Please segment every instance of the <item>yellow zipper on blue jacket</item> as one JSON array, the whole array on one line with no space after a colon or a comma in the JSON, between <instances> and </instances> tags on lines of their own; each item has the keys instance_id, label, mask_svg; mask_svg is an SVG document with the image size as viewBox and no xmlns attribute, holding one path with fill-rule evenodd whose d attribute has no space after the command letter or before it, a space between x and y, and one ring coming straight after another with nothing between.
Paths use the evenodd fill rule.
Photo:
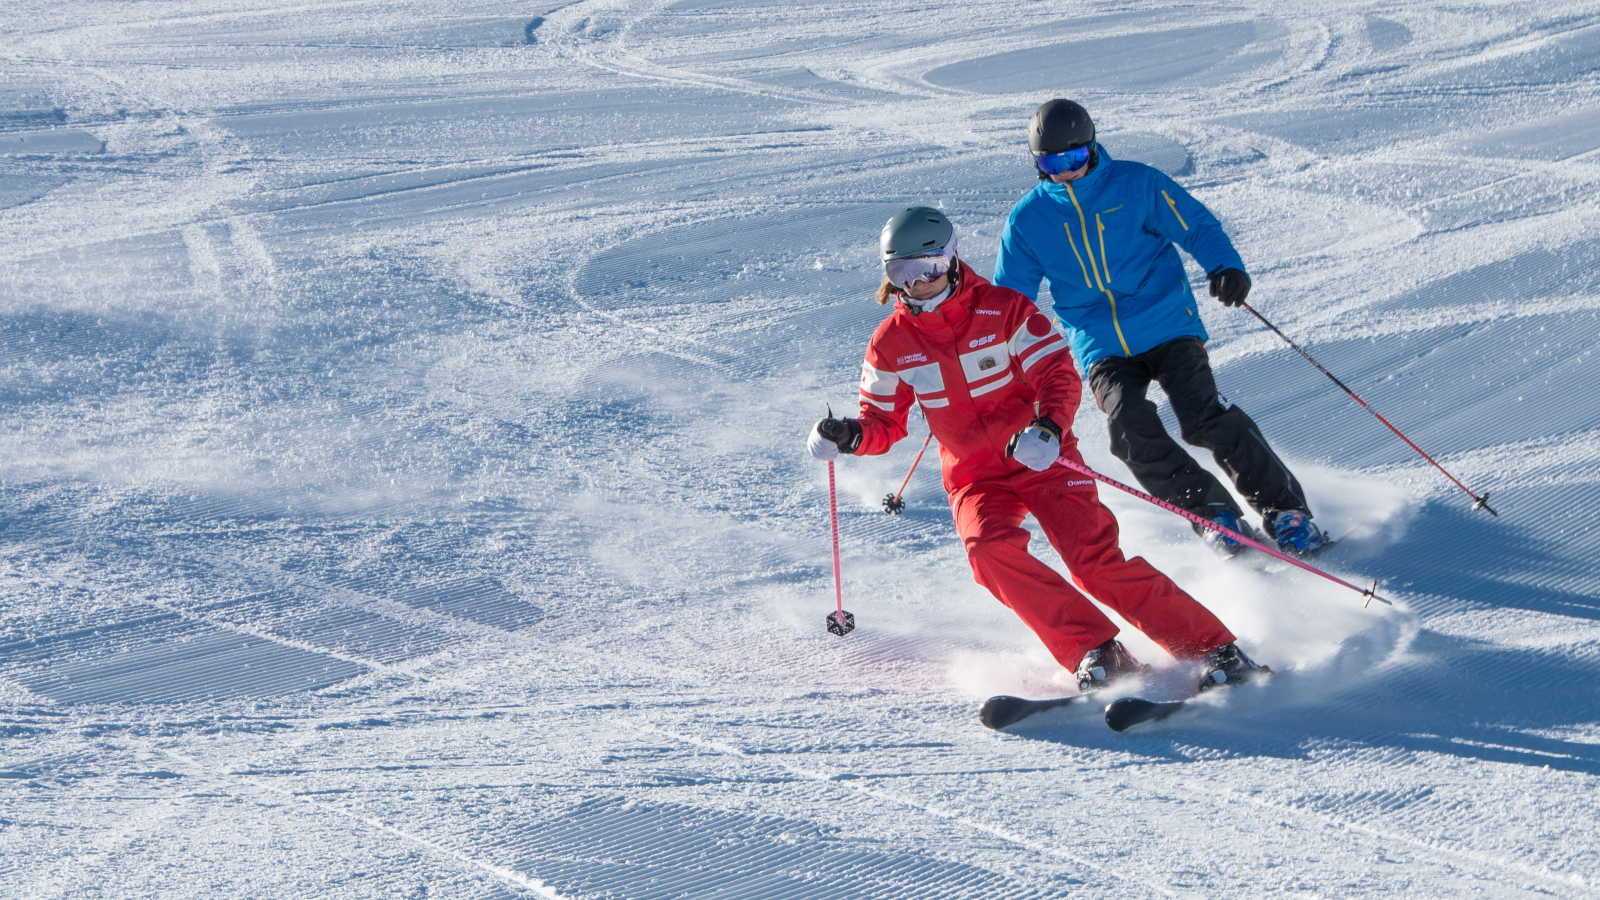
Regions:
<instances>
[{"instance_id":1,"label":"yellow zipper on blue jacket","mask_svg":"<svg viewBox=\"0 0 1600 900\"><path fill-rule=\"evenodd\" d=\"M1175 202L1167 192L1163 189L1161 193L1177 219L1185 231L1189 230L1188 226L1179 212Z\"/></svg>"},{"instance_id":2,"label":"yellow zipper on blue jacket","mask_svg":"<svg viewBox=\"0 0 1600 900\"><path fill-rule=\"evenodd\" d=\"M1105 256L1103 236L1104 230L1103 223L1097 213L1096 219L1099 230L1099 239L1101 247L1101 259L1097 265L1089 236L1085 215L1069 182L1065 186L1077 211L1084 237L1084 248L1089 254L1090 264L1089 268L1094 272L1095 285L1107 296L1110 305L1114 328L1126 356L1131 357L1133 353L1127 344L1120 325L1115 298L1110 288L1109 268ZM1069 223L1064 223L1075 253L1077 249ZM1101 272L1103 266L1106 275L1102 281ZM1080 256L1080 267L1083 262Z\"/></svg>"}]
</instances>

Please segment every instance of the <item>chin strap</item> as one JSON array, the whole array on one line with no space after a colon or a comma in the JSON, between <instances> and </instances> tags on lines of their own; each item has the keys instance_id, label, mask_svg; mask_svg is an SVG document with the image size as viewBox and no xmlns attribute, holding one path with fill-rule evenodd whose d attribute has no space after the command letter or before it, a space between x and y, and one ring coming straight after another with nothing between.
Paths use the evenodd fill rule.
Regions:
<instances>
[{"instance_id":1,"label":"chin strap","mask_svg":"<svg viewBox=\"0 0 1600 900\"><path fill-rule=\"evenodd\" d=\"M953 258L951 269L947 274L950 280L946 290L934 307L957 294L960 286L960 273L962 264L958 256ZM928 301L913 301L902 291L897 290L896 294L902 307L913 316L919 316L927 310L921 305Z\"/></svg>"}]
</instances>

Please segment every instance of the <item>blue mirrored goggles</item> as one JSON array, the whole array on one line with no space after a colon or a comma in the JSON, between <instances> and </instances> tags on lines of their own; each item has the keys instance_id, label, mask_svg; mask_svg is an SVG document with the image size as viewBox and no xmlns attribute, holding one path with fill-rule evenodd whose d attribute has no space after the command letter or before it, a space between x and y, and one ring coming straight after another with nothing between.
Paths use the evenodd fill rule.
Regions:
<instances>
[{"instance_id":1,"label":"blue mirrored goggles","mask_svg":"<svg viewBox=\"0 0 1600 900\"><path fill-rule=\"evenodd\" d=\"M1035 155L1036 164L1040 171L1052 176L1065 174L1076 170L1086 165L1090 158L1092 151L1092 144L1058 153L1041 155Z\"/></svg>"},{"instance_id":2,"label":"blue mirrored goggles","mask_svg":"<svg viewBox=\"0 0 1600 900\"><path fill-rule=\"evenodd\" d=\"M907 289L919 282L931 282L948 273L954 260L951 248L947 248L934 255L926 255L909 258L889 260L884 263L885 274L889 281L901 289Z\"/></svg>"}]
</instances>

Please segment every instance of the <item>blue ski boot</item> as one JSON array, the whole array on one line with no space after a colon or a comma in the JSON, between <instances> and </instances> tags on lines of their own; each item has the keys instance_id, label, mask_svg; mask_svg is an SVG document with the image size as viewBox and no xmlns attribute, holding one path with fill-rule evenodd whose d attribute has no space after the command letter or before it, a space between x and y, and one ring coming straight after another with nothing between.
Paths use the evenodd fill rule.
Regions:
<instances>
[{"instance_id":1,"label":"blue ski boot","mask_svg":"<svg viewBox=\"0 0 1600 900\"><path fill-rule=\"evenodd\" d=\"M1230 642L1211 651L1202 663L1202 675L1198 685L1198 691L1203 692L1217 686L1239 684L1263 675L1271 674L1270 668L1256 663L1234 644Z\"/></svg>"},{"instance_id":2,"label":"blue ski boot","mask_svg":"<svg viewBox=\"0 0 1600 900\"><path fill-rule=\"evenodd\" d=\"M1195 530L1202 533L1203 542L1218 556L1225 559L1230 558L1247 549L1247 545L1217 531L1203 529L1200 525L1195 525ZM1244 520L1232 510L1224 509L1211 520L1221 526L1254 539L1259 537Z\"/></svg>"},{"instance_id":3,"label":"blue ski boot","mask_svg":"<svg viewBox=\"0 0 1600 900\"><path fill-rule=\"evenodd\" d=\"M1280 550L1307 558L1317 555L1328 543L1327 535L1312 522L1310 514L1301 510L1287 510L1279 512L1270 520L1269 529Z\"/></svg>"}]
</instances>

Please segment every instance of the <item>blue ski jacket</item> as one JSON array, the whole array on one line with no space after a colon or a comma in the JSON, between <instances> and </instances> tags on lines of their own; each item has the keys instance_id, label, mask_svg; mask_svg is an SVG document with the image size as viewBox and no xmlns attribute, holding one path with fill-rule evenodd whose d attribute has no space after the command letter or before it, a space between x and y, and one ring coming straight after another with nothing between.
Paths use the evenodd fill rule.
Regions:
<instances>
[{"instance_id":1,"label":"blue ski jacket","mask_svg":"<svg viewBox=\"0 0 1600 900\"><path fill-rule=\"evenodd\" d=\"M1073 354L1086 370L1103 357L1135 355L1181 336L1208 337L1200 318L1196 299L1174 243L1190 253L1208 273L1224 267L1245 270L1241 259L1215 217L1171 178L1142 163L1112 160L1101 145L1097 167L1083 178L1064 184L1042 181L1013 207L1003 232L993 282L1036 299L1041 279L1047 279L1057 316L1067 333Z\"/></svg>"}]
</instances>

